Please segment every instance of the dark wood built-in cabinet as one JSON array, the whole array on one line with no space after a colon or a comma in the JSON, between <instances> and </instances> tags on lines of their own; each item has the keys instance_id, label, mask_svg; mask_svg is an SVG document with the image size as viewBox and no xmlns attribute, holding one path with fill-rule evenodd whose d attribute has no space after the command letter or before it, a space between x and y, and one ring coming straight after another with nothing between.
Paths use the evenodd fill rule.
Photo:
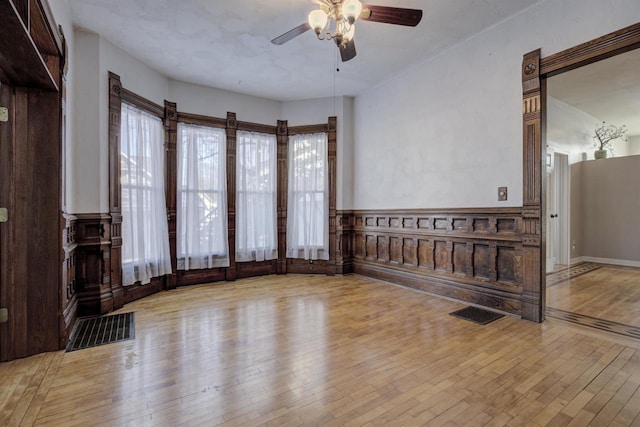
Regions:
<instances>
[{"instance_id":1,"label":"dark wood built-in cabinet","mask_svg":"<svg viewBox=\"0 0 640 427\"><path fill-rule=\"evenodd\" d=\"M61 348L66 344L68 332L75 318L75 300L73 270L73 217L63 218L61 210L62 138L62 98L64 82L65 46L64 39L54 22L47 3L39 0L0 0L0 106L8 108L10 120L0 123L0 206L7 209L8 221L0 224L0 307L7 310L7 322L0 324L0 360L3 361ZM62 237L65 232L64 250Z\"/></svg>"}]
</instances>

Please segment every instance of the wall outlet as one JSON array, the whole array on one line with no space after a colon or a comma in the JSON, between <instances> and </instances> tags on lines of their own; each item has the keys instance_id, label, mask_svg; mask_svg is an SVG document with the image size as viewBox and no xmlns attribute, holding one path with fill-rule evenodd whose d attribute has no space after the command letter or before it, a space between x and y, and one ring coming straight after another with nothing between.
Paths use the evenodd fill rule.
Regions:
<instances>
[{"instance_id":1,"label":"wall outlet","mask_svg":"<svg viewBox=\"0 0 640 427\"><path fill-rule=\"evenodd\" d=\"M0 323L4 323L8 322L8 309L6 308L0 308Z\"/></svg>"},{"instance_id":2,"label":"wall outlet","mask_svg":"<svg viewBox=\"0 0 640 427\"><path fill-rule=\"evenodd\" d=\"M8 114L8 108L6 107L0 107L0 122L8 122L9 115Z\"/></svg>"}]
</instances>

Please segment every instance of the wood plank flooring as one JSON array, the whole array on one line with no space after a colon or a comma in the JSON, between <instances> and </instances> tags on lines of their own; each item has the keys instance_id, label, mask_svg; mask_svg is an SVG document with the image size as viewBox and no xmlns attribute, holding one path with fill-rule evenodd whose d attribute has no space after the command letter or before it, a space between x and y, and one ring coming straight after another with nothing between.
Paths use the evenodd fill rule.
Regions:
<instances>
[{"instance_id":1,"label":"wood plank flooring","mask_svg":"<svg viewBox=\"0 0 640 427\"><path fill-rule=\"evenodd\" d=\"M603 264L600 268L547 287L547 306L567 312L571 312L632 326L640 327L640 268L621 267Z\"/></svg>"},{"instance_id":2,"label":"wood plank flooring","mask_svg":"<svg viewBox=\"0 0 640 427\"><path fill-rule=\"evenodd\" d=\"M0 425L209 426L299 426L303 425L368 426L386 425L403 426L595 425L640 426L640 341L619 342L604 334L585 333L555 320L537 324L507 316L483 327L447 314L464 306L408 289L357 276L336 277L287 275L248 279L230 283L181 288L128 304L123 310L136 312L136 339L69 353L49 353L0 365Z\"/></svg>"}]
</instances>

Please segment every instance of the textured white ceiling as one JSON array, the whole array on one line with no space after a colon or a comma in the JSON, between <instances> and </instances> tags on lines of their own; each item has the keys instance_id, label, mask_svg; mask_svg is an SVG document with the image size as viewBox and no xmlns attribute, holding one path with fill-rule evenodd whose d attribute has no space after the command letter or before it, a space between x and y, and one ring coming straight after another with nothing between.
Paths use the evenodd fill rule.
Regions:
<instances>
[{"instance_id":1,"label":"textured white ceiling","mask_svg":"<svg viewBox=\"0 0 640 427\"><path fill-rule=\"evenodd\" d=\"M632 51L549 78L547 87L549 95L591 115L596 118L618 126L626 125L628 129L628 136L640 135L640 49Z\"/></svg>"},{"instance_id":2,"label":"textured white ceiling","mask_svg":"<svg viewBox=\"0 0 640 427\"><path fill-rule=\"evenodd\" d=\"M271 45L271 39L306 21L307 14L316 7L310 0L68 0L75 25L99 34L170 78L283 101L334 96L334 78L336 94L354 96L412 65L425 60L541 0L373 0L368 4L423 9L423 21L415 28L368 22L357 23L355 39L358 55L351 61L339 65L341 72L335 73L338 49L329 41L318 41L312 30L281 46Z\"/></svg>"}]
</instances>

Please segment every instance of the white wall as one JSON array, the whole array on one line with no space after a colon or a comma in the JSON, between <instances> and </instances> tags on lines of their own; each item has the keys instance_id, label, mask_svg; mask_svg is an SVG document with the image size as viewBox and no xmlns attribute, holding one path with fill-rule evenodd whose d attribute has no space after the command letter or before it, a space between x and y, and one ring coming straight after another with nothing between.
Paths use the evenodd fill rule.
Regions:
<instances>
[{"instance_id":1,"label":"white wall","mask_svg":"<svg viewBox=\"0 0 640 427\"><path fill-rule=\"evenodd\" d=\"M353 99L344 97L290 102L281 102L168 79L111 43L95 34L79 30L74 33L75 41L73 67L74 71L74 83L77 88L74 104L75 113L73 122L74 132L70 163L74 166L69 173L69 180L72 184L67 212L76 213L109 212L108 175L108 72L112 71L120 76L123 87L160 105L164 105L164 99L176 102L179 111L216 117L225 118L228 111L236 112L237 120L276 125L278 120L285 119L293 126L327 122L327 118L335 114L338 118L338 184L337 209L349 208L352 198L352 178L350 173L351 169L353 130L352 126Z\"/></svg>"},{"instance_id":2,"label":"white wall","mask_svg":"<svg viewBox=\"0 0 640 427\"><path fill-rule=\"evenodd\" d=\"M169 80L169 100L176 102L178 111L226 119L227 112L235 112L237 120L276 126L278 120L282 119L281 108L281 102L232 92L220 89L172 80Z\"/></svg>"},{"instance_id":3,"label":"white wall","mask_svg":"<svg viewBox=\"0 0 640 427\"><path fill-rule=\"evenodd\" d=\"M282 117L287 120L289 126L295 126L322 123L326 122L328 117L337 116L337 183L336 206L338 210L351 209L353 198L353 175L351 166L353 161L353 116L354 100L350 97L325 98L286 102L282 102Z\"/></svg>"},{"instance_id":4,"label":"white wall","mask_svg":"<svg viewBox=\"0 0 640 427\"><path fill-rule=\"evenodd\" d=\"M77 30L74 35L75 42L73 67L76 92L74 99L74 130L73 158L74 168L70 177L73 182L73 190L69 198L69 213L109 212L108 171L109 160L108 153L108 72L112 71L120 76L124 87L162 106L168 94L168 80L163 76L108 41L93 33Z\"/></svg>"},{"instance_id":5,"label":"white wall","mask_svg":"<svg viewBox=\"0 0 640 427\"><path fill-rule=\"evenodd\" d=\"M541 47L545 56L632 24L640 20L640 2L632 0L546 0L464 42L434 58L409 69L357 98L355 102L354 182L354 208L362 209L385 208L425 208L522 206L522 96L520 68L523 54ZM497 186L509 186L509 201L497 202Z\"/></svg>"},{"instance_id":6,"label":"white wall","mask_svg":"<svg viewBox=\"0 0 640 427\"><path fill-rule=\"evenodd\" d=\"M595 133L595 129L601 125L602 121L580 110L554 98L549 94L547 101L547 145L557 151L569 154L569 163L573 164L584 160L593 159L594 145L593 137Z\"/></svg>"}]
</instances>

